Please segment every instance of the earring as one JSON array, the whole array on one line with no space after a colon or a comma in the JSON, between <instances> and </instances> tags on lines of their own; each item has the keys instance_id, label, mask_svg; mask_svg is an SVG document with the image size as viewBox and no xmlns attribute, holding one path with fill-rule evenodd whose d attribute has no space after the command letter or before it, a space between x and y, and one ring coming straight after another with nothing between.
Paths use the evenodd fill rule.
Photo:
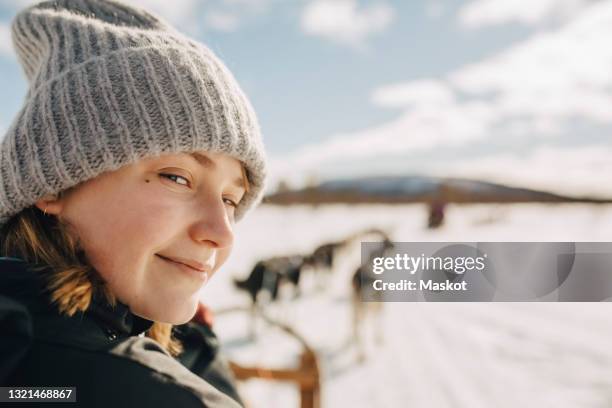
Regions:
<instances>
[{"instance_id":1,"label":"earring","mask_svg":"<svg viewBox=\"0 0 612 408\"><path fill-rule=\"evenodd\" d=\"M46 217L47 213L46 211L48 209L45 207L43 211L43 212Z\"/></svg>"}]
</instances>

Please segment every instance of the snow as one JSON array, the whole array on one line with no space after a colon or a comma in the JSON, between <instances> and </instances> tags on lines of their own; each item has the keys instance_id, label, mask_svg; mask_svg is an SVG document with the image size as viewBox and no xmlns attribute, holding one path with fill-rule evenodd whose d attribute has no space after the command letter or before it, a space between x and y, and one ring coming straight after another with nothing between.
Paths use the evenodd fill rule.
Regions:
<instances>
[{"instance_id":1,"label":"snow","mask_svg":"<svg viewBox=\"0 0 612 408\"><path fill-rule=\"evenodd\" d=\"M385 303L378 321L371 317L365 321L364 339L367 358L359 363L353 338L349 279L359 263L359 245L358 241L341 253L335 272L322 282L327 288L318 291L313 274L306 276L303 296L293 301L287 295L266 310L271 317L292 327L316 350L321 366L323 407L540 407L608 407L612 405L612 305L606 303ZM579 204L517 204L511 205L449 205L446 212L447 224L438 230L425 230L427 210L423 205L341 205L276 207L263 205L237 225L234 250L226 265L216 274L202 293L203 300L215 310L248 305L247 297L233 288L232 278L246 276L257 259L278 255L307 253L323 242L338 240L358 231L376 227L388 230L394 241L612 241L612 206ZM215 327L227 355L240 364L292 369L297 366L301 347L297 341L278 329L258 320L255 341L249 338L250 322L247 312L216 315ZM240 391L252 408L299 407L298 389L292 384L258 380L240 382ZM377 343L375 333L382 333L382 343Z\"/></svg>"}]
</instances>

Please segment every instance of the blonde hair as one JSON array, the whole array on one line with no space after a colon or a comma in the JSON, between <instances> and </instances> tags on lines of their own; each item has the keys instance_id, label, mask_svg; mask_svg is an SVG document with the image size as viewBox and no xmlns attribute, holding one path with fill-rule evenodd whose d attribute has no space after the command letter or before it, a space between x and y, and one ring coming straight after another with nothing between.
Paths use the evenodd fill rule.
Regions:
<instances>
[{"instance_id":1,"label":"blonde hair","mask_svg":"<svg viewBox=\"0 0 612 408\"><path fill-rule=\"evenodd\" d=\"M45 214L34 205L23 210L8 221L0 231L0 256L18 257L33 265L33 269L46 272L47 287L50 293L50 300L57 305L59 312L71 317L78 312L84 312L90 307L94 292L98 291L112 307L116 304L116 299L101 277L88 261L76 238L69 232L69 228L55 216ZM145 335L157 341L174 357L182 353L182 345L172 334L172 324L155 322Z\"/></svg>"}]
</instances>

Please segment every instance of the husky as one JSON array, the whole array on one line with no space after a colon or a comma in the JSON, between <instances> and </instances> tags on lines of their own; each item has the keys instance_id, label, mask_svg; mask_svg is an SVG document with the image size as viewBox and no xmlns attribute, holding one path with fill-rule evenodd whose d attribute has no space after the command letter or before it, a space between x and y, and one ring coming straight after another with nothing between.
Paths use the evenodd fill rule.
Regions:
<instances>
[{"instance_id":1,"label":"husky","mask_svg":"<svg viewBox=\"0 0 612 408\"><path fill-rule=\"evenodd\" d=\"M361 363L365 361L364 340L363 331L369 328L374 331L375 344L380 345L383 343L383 327L382 323L383 301L383 291L373 290L372 284L377 278L370 269L371 261L366 264L359 266L353 275L351 281L352 294L351 298L352 310L352 336L352 341L355 345L357 350L357 361ZM372 251L369 255L370 260L376 257L384 256L395 246L386 236L381 243L379 248Z\"/></svg>"}]
</instances>

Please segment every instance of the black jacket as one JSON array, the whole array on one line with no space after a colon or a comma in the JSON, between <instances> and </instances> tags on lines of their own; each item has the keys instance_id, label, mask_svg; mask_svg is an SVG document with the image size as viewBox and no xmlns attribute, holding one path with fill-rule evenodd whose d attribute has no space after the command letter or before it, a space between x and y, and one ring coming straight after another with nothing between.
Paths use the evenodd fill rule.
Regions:
<instances>
[{"instance_id":1,"label":"black jacket","mask_svg":"<svg viewBox=\"0 0 612 408\"><path fill-rule=\"evenodd\" d=\"M185 351L177 358L173 358L156 342L142 335L154 323L131 313L126 305L119 303L113 308L96 296L86 313L68 317L61 315L48 300L45 283L40 272L33 272L27 263L17 258L0 257L0 386L62 387L76 386L77 403L68 403L72 407L189 407L241 407L241 402L233 383L233 377L226 362L218 351L218 341L208 326L192 323L175 327L175 335L182 341ZM46 407L56 405L48 402L40 405ZM22 408L30 404L18 403Z\"/></svg>"}]
</instances>

